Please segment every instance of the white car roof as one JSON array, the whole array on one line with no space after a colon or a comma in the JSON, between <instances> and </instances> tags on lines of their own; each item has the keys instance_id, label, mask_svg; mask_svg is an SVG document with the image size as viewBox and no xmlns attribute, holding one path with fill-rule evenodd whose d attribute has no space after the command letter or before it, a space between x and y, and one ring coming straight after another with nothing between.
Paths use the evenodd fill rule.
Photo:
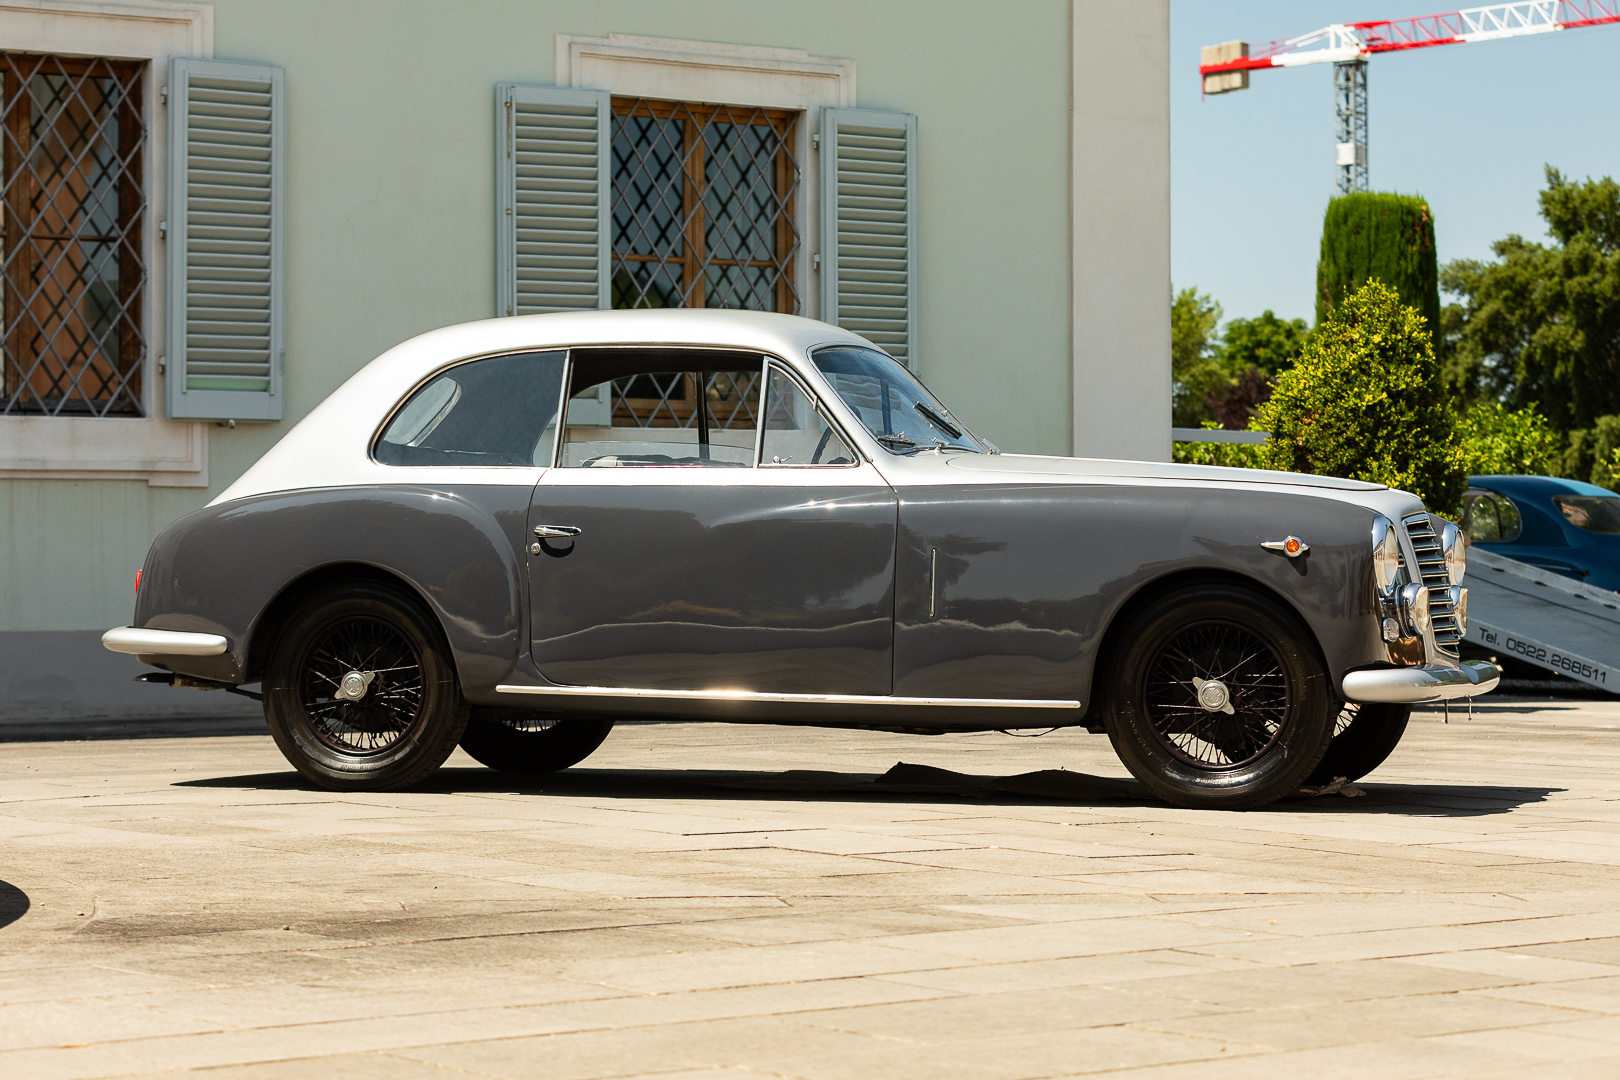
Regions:
<instances>
[{"instance_id":1,"label":"white car roof","mask_svg":"<svg viewBox=\"0 0 1620 1080\"><path fill-rule=\"evenodd\" d=\"M797 316L751 311L708 309L589 310L585 311L509 317L459 324L427 332L393 347L359 370L305 417L213 503L295 488L412 482L405 469L380 467L369 459L369 442L379 425L408 392L439 369L475 357L506 352L614 345L726 347L776 355L791 362L801 361L811 347L831 343L871 344L857 335L828 324Z\"/></svg>"}]
</instances>

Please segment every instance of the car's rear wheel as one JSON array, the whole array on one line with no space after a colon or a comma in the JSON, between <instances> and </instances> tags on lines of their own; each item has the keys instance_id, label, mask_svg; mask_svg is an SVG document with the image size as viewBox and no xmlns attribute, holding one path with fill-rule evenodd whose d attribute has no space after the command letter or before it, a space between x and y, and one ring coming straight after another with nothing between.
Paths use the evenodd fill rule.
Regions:
<instances>
[{"instance_id":1,"label":"car's rear wheel","mask_svg":"<svg viewBox=\"0 0 1620 1080\"><path fill-rule=\"evenodd\" d=\"M601 745L612 729L614 721L592 717L514 709L475 707L461 740L461 748L485 766L507 772L537 774L556 772L570 767L585 759Z\"/></svg>"},{"instance_id":2,"label":"car's rear wheel","mask_svg":"<svg viewBox=\"0 0 1620 1080\"><path fill-rule=\"evenodd\" d=\"M1261 594L1233 586L1209 585L1180 590L1153 600L1134 613L1121 631L1111 666L1105 725L1121 761L1152 793L1176 805L1197 808L1243 809L1260 806L1296 791L1320 761L1334 730L1328 682L1308 632L1291 613Z\"/></svg>"},{"instance_id":3,"label":"car's rear wheel","mask_svg":"<svg viewBox=\"0 0 1620 1080\"><path fill-rule=\"evenodd\" d=\"M468 710L459 691L454 669L431 618L415 601L382 585L357 584L323 592L304 602L287 621L271 650L264 677L264 705L271 733L286 758L299 772L320 786L334 790L390 791L419 783L437 769L453 751L467 722Z\"/></svg>"},{"instance_id":4,"label":"car's rear wheel","mask_svg":"<svg viewBox=\"0 0 1620 1080\"><path fill-rule=\"evenodd\" d=\"M1333 737L1322 760L1305 782L1311 785L1328 785L1339 779L1355 781L1373 771L1387 759L1401 740L1411 715L1411 705L1384 703L1351 703L1342 705L1336 719Z\"/></svg>"}]
</instances>

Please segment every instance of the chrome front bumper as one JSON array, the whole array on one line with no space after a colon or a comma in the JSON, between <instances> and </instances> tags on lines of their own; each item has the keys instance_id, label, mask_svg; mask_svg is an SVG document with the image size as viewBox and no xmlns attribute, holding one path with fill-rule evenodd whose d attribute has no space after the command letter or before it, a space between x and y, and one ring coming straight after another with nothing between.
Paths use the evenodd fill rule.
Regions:
<instances>
[{"instance_id":1,"label":"chrome front bumper","mask_svg":"<svg viewBox=\"0 0 1620 1080\"><path fill-rule=\"evenodd\" d=\"M163 656L209 656L224 654L228 647L227 639L220 635L129 627L110 628L102 637L102 644L110 651L129 654Z\"/></svg>"},{"instance_id":2,"label":"chrome front bumper","mask_svg":"<svg viewBox=\"0 0 1620 1080\"><path fill-rule=\"evenodd\" d=\"M1343 692L1350 701L1369 703L1418 703L1476 696L1494 690L1500 679L1500 671L1494 664L1484 661L1465 661L1458 667L1425 666L1353 671L1343 677Z\"/></svg>"}]
</instances>

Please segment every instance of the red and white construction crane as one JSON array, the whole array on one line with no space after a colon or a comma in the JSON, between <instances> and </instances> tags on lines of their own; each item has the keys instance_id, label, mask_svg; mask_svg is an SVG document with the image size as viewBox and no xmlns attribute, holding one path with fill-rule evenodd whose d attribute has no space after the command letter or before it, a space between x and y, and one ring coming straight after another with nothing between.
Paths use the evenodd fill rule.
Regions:
<instances>
[{"instance_id":1,"label":"red and white construction crane","mask_svg":"<svg viewBox=\"0 0 1620 1080\"><path fill-rule=\"evenodd\" d=\"M1523 0L1415 18L1336 24L1301 36L1275 41L1251 52L1248 42L1236 41L1202 48L1201 67L1204 94L1219 94L1247 88L1249 72L1261 69L1331 62L1335 67L1336 159L1339 193L1367 190L1367 59L1371 54L1518 37L1620 22L1620 0Z\"/></svg>"}]
</instances>

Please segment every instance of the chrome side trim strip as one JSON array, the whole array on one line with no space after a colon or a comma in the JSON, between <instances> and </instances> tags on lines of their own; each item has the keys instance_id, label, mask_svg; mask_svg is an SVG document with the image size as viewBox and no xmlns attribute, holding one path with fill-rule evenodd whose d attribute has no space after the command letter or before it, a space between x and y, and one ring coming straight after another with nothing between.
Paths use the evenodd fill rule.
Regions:
<instances>
[{"instance_id":1,"label":"chrome side trim strip","mask_svg":"<svg viewBox=\"0 0 1620 1080\"><path fill-rule=\"evenodd\" d=\"M228 647L227 639L221 635L126 627L109 629L102 637L103 646L113 652L129 654L206 656L224 654Z\"/></svg>"},{"instance_id":2,"label":"chrome side trim strip","mask_svg":"<svg viewBox=\"0 0 1620 1080\"><path fill-rule=\"evenodd\" d=\"M683 700L696 700L826 704L1034 708L1041 709L1079 709L1082 703L1078 700L1036 699L991 699L908 697L866 695L771 693L740 690L672 690L587 686L538 686L501 684L496 687L497 692L545 696L572 696Z\"/></svg>"}]
</instances>

